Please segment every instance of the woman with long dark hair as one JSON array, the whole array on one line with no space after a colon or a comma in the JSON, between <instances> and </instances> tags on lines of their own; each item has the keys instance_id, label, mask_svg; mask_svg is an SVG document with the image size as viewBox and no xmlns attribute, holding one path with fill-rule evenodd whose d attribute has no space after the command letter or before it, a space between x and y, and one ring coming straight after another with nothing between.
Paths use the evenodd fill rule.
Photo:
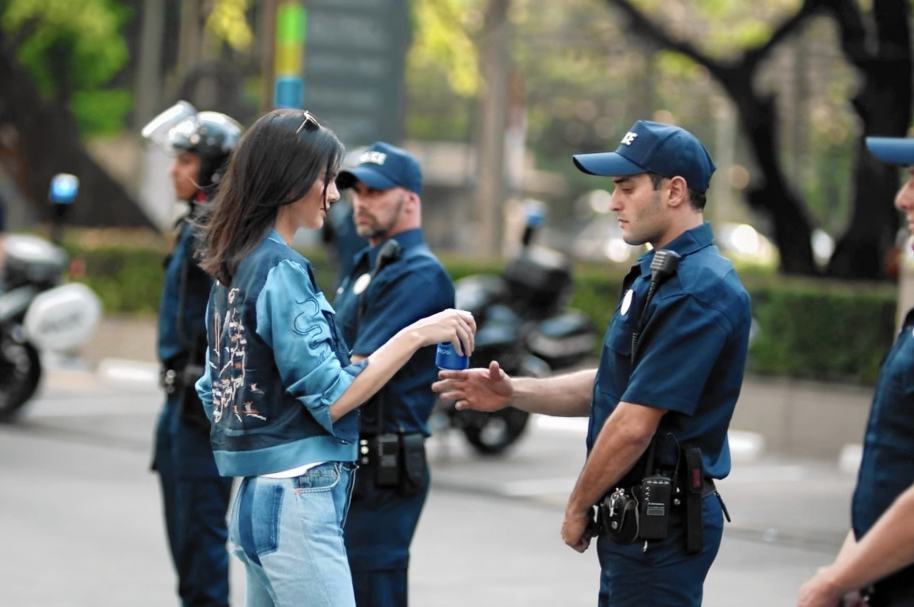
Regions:
<instances>
[{"instance_id":1,"label":"woman with long dark hair","mask_svg":"<svg viewBox=\"0 0 914 607\"><path fill-rule=\"evenodd\" d=\"M216 279L206 315L208 337L207 370L196 385L212 426L211 437L215 458L222 475L243 477L231 512L230 539L247 572L247 605L276 605L343 606L355 604L342 533L358 442L357 407L370 398L421 347L449 341L461 352L472 352L475 323L468 313L449 309L406 327L367 359L351 365L331 307L315 283L309 261L288 246L298 228L319 229L330 205L340 197L334 182L344 150L339 140L308 112L278 109L260 118L245 134L234 153L209 217L204 222L201 267Z\"/></svg>"}]
</instances>

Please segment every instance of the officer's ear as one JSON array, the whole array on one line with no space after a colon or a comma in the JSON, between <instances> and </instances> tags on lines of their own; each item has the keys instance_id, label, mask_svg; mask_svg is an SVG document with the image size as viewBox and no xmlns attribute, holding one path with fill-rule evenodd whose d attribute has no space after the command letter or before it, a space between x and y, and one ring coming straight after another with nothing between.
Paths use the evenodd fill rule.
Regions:
<instances>
[{"instance_id":1,"label":"officer's ear","mask_svg":"<svg viewBox=\"0 0 914 607\"><path fill-rule=\"evenodd\" d=\"M669 206L676 208L689 203L688 185L685 179L680 176L673 176L668 181L669 192L668 201Z\"/></svg>"},{"instance_id":2,"label":"officer's ear","mask_svg":"<svg viewBox=\"0 0 914 607\"><path fill-rule=\"evenodd\" d=\"M404 190L406 196L405 200L409 208L414 209L418 209L420 205L420 197L416 193L409 190Z\"/></svg>"}]
</instances>

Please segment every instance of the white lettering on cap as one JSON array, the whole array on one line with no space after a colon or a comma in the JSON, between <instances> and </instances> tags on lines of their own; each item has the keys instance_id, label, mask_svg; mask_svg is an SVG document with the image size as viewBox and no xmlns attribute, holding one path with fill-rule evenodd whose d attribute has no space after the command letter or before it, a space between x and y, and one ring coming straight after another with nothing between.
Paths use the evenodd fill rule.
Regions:
<instances>
[{"instance_id":1,"label":"white lettering on cap","mask_svg":"<svg viewBox=\"0 0 914 607\"><path fill-rule=\"evenodd\" d=\"M625 134L621 141L621 144L628 145L630 146L634 141L637 138L638 134L630 131Z\"/></svg>"},{"instance_id":2,"label":"white lettering on cap","mask_svg":"<svg viewBox=\"0 0 914 607\"><path fill-rule=\"evenodd\" d=\"M385 164L386 158L386 154L382 152L376 151L366 151L360 156L359 163L371 163L381 165Z\"/></svg>"}]
</instances>

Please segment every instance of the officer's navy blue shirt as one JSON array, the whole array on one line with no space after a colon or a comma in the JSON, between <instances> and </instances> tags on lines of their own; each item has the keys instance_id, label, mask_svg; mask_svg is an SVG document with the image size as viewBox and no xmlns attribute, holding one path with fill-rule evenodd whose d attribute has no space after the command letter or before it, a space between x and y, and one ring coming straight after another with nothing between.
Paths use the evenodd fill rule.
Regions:
<instances>
[{"instance_id":1,"label":"officer's navy blue shirt","mask_svg":"<svg viewBox=\"0 0 914 607\"><path fill-rule=\"evenodd\" d=\"M382 244L365 249L357 255L353 271L338 290L335 305L342 332L354 355L369 356L405 326L454 305L454 288L451 279L424 242L421 229L411 229L392 236L402 246L399 258L383 267L373 278L361 295L363 310L359 320L359 295L353 291L359 276L374 269ZM429 433L427 423L435 398L430 387L437 377L434 345L419 350L379 393L374 403L363 408L362 432L373 433L378 429L377 420L373 416L378 398L383 399L384 417L382 432Z\"/></svg>"},{"instance_id":2,"label":"officer's navy blue shirt","mask_svg":"<svg viewBox=\"0 0 914 607\"><path fill-rule=\"evenodd\" d=\"M204 320L205 310L212 282L194 261L195 241L192 227L187 220L181 220L174 249L166 261L165 275L159 308L157 350L159 359L163 364L180 367L193 357L195 348L201 347L205 331ZM200 364L200 360L190 362Z\"/></svg>"},{"instance_id":3,"label":"officer's navy blue shirt","mask_svg":"<svg viewBox=\"0 0 914 607\"><path fill-rule=\"evenodd\" d=\"M900 494L914 484L914 310L908 312L899 335L883 363L876 386L864 440L864 449L852 506L852 522L855 536L858 540L868 532L877 520ZM890 577L894 579L907 577L907 585L914 590L914 567L909 567Z\"/></svg>"},{"instance_id":4,"label":"officer's navy blue shirt","mask_svg":"<svg viewBox=\"0 0 914 607\"><path fill-rule=\"evenodd\" d=\"M606 332L594 388L587 443L588 451L592 448L603 425L620 401L669 410L660 421L658 437L672 433L681 446L701 447L705 476L721 479L730 472L730 460L727 430L742 383L751 321L749 296L742 286L730 262L721 256L713 241L710 225L706 223L682 234L664 247L679 254L681 258L677 272L660 285L645 313L649 319L641 337L634 369L630 361L633 333L649 284L653 250L642 256L624 280L622 296ZM659 456L658 465L673 464L671 447L668 454Z\"/></svg>"}]
</instances>

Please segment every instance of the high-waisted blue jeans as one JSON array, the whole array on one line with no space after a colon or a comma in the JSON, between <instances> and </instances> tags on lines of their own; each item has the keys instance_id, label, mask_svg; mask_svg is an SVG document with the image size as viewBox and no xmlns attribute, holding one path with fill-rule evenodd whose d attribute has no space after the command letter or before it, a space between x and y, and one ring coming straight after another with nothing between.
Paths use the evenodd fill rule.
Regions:
<instances>
[{"instance_id":1,"label":"high-waisted blue jeans","mask_svg":"<svg viewBox=\"0 0 914 607\"><path fill-rule=\"evenodd\" d=\"M353 586L344 543L342 530L351 494L352 464L329 462L316 467L299 477L284 479L249 477L242 481L233 506L229 533L234 553L246 567L246 606L251 607L277 607L307 605L317 607L354 607Z\"/></svg>"}]
</instances>

